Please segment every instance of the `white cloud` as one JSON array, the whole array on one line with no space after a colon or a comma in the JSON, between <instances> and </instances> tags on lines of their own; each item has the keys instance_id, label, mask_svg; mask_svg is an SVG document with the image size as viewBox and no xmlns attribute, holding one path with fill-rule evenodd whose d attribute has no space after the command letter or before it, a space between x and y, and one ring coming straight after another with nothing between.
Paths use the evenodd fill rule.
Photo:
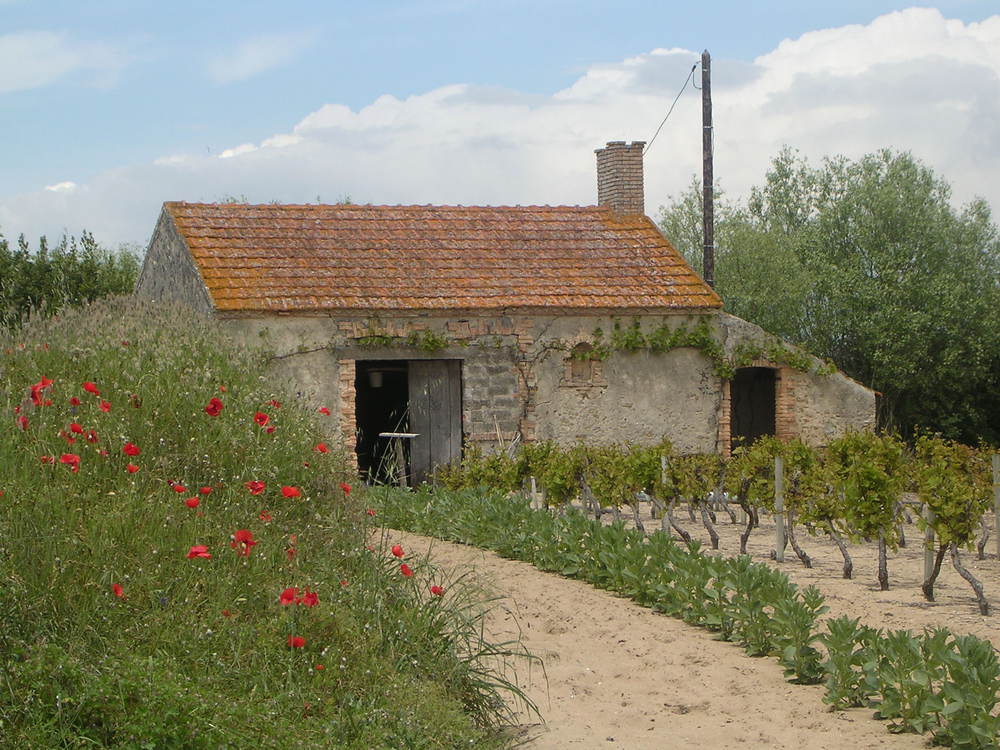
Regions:
<instances>
[{"instance_id":1,"label":"white cloud","mask_svg":"<svg viewBox=\"0 0 1000 750\"><path fill-rule=\"evenodd\" d=\"M52 192L69 192L75 190L77 187L76 183L69 181L63 181L52 185L45 186L45 190Z\"/></svg>"},{"instance_id":2,"label":"white cloud","mask_svg":"<svg viewBox=\"0 0 1000 750\"><path fill-rule=\"evenodd\" d=\"M245 40L227 53L216 57L209 62L207 71L210 79L219 84L225 84L246 79L289 62L311 45L315 38L314 33L289 33L261 35Z\"/></svg>"},{"instance_id":3,"label":"white cloud","mask_svg":"<svg viewBox=\"0 0 1000 750\"><path fill-rule=\"evenodd\" d=\"M126 61L122 54L105 43L73 40L64 32L38 31L23 31L0 36L0 94L45 86L71 73L82 71L89 73L92 77L90 83L103 86L109 85Z\"/></svg>"},{"instance_id":4,"label":"white cloud","mask_svg":"<svg viewBox=\"0 0 1000 750\"><path fill-rule=\"evenodd\" d=\"M594 65L567 89L548 96L463 84L447 86L404 99L384 95L357 111L336 103L325 104L283 133L226 149L224 158L194 154L168 156L149 164L107 171L71 192L39 191L0 202L0 229L32 235L87 228L104 242L141 241L151 232L163 200L213 201L228 195L245 195L252 201L304 202L350 196L354 201L380 203L539 204L590 204L596 200L595 149L610 140L642 140L650 138L699 53L672 49L655 51L612 64ZM713 60L716 176L731 197L760 182L771 158L786 143L813 159L841 153L853 158L883 147L909 150L953 184L959 202L983 194L1000 215L1000 210L1000 39L1000 15L972 25L945 19L936 11L916 9L885 15L869 24L816 31L783 43L755 61ZM700 96L688 89L646 157L646 208L650 215L701 170Z\"/></svg>"}]
</instances>

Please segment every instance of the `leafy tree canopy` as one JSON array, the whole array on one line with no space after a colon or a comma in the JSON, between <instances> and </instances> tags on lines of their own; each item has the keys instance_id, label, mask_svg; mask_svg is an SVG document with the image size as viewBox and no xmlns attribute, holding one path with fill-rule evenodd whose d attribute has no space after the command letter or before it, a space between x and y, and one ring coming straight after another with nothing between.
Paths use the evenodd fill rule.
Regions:
<instances>
[{"instance_id":1,"label":"leafy tree canopy","mask_svg":"<svg viewBox=\"0 0 1000 750\"><path fill-rule=\"evenodd\" d=\"M844 157L826 158L818 168L787 148L775 157L762 185L755 187L744 202L719 201L716 207L716 285L729 311L838 364L847 374L880 392L879 414L881 426L909 434L919 426L958 440L1000 442L1000 238L988 205L979 198L958 209L952 204L950 185L910 154L883 150L852 161ZM701 268L701 189L697 181L660 211L660 227L696 268Z\"/></svg>"},{"instance_id":2,"label":"leafy tree canopy","mask_svg":"<svg viewBox=\"0 0 1000 750\"><path fill-rule=\"evenodd\" d=\"M16 328L32 316L53 314L66 306L77 306L109 295L129 293L133 290L140 266L138 254L126 246L114 252L101 247L89 232L84 231L79 238L65 236L52 248L45 237L41 237L34 252L22 234L13 246L0 234L0 328Z\"/></svg>"}]
</instances>

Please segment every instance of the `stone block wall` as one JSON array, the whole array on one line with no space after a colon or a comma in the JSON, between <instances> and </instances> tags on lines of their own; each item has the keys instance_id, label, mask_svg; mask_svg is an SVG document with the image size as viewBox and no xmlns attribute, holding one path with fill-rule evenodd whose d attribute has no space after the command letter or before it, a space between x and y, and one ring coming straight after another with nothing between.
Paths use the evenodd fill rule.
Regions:
<instances>
[{"instance_id":1,"label":"stone block wall","mask_svg":"<svg viewBox=\"0 0 1000 750\"><path fill-rule=\"evenodd\" d=\"M214 309L209 293L196 268L186 245L169 213L164 209L161 213L137 281L136 293L154 300L167 300L183 302L204 313L211 313Z\"/></svg>"}]
</instances>

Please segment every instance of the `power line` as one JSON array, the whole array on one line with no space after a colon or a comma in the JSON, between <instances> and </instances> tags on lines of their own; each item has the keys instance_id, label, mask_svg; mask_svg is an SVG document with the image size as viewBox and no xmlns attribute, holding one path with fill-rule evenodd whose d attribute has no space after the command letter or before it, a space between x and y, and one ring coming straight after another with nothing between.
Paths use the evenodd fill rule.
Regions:
<instances>
[{"instance_id":1,"label":"power line","mask_svg":"<svg viewBox=\"0 0 1000 750\"><path fill-rule=\"evenodd\" d=\"M648 152L660 131L674 109L677 102L689 83L692 79L693 74L697 67L697 63L695 63L690 70L684 83L678 92L670 107L653 136L647 144L643 152L643 156Z\"/></svg>"}]
</instances>

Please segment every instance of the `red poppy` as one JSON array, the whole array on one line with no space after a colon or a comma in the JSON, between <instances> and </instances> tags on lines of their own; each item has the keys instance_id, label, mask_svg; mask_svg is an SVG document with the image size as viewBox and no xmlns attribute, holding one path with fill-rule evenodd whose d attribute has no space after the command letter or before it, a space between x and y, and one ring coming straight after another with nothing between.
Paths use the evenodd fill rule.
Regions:
<instances>
[{"instance_id":1,"label":"red poppy","mask_svg":"<svg viewBox=\"0 0 1000 750\"><path fill-rule=\"evenodd\" d=\"M88 381L82 384L83 390L96 396L100 396L100 392L95 383Z\"/></svg>"},{"instance_id":2,"label":"red poppy","mask_svg":"<svg viewBox=\"0 0 1000 750\"><path fill-rule=\"evenodd\" d=\"M269 425L265 428L265 432L268 434L273 434L277 428L273 425Z\"/></svg>"},{"instance_id":3,"label":"red poppy","mask_svg":"<svg viewBox=\"0 0 1000 750\"><path fill-rule=\"evenodd\" d=\"M279 597L279 603L283 606L287 606L293 604L298 596L298 587L289 587L282 591Z\"/></svg>"},{"instance_id":4,"label":"red poppy","mask_svg":"<svg viewBox=\"0 0 1000 750\"><path fill-rule=\"evenodd\" d=\"M397 544L392 546L391 551L392 555L398 558L402 558L404 555L404 551L401 545Z\"/></svg>"},{"instance_id":5,"label":"red poppy","mask_svg":"<svg viewBox=\"0 0 1000 750\"><path fill-rule=\"evenodd\" d=\"M79 423L73 422L70 425L70 431L76 434L84 434L84 429Z\"/></svg>"},{"instance_id":6,"label":"red poppy","mask_svg":"<svg viewBox=\"0 0 1000 750\"><path fill-rule=\"evenodd\" d=\"M342 588L346 588L349 584L348 580L346 579L341 579L340 581L340 585Z\"/></svg>"},{"instance_id":7,"label":"red poppy","mask_svg":"<svg viewBox=\"0 0 1000 750\"><path fill-rule=\"evenodd\" d=\"M104 412L110 412L111 408L111 403L104 400L100 400L99 405L100 410Z\"/></svg>"},{"instance_id":8,"label":"red poppy","mask_svg":"<svg viewBox=\"0 0 1000 750\"><path fill-rule=\"evenodd\" d=\"M42 395L42 391L52 385L53 381L43 376L42 376L41 380L37 383L30 386L31 401L37 406L46 405L51 405L51 401L43 400Z\"/></svg>"},{"instance_id":9,"label":"red poppy","mask_svg":"<svg viewBox=\"0 0 1000 750\"><path fill-rule=\"evenodd\" d=\"M213 488L210 486L203 486L199 488L199 494L208 496L211 493Z\"/></svg>"},{"instance_id":10,"label":"red poppy","mask_svg":"<svg viewBox=\"0 0 1000 750\"><path fill-rule=\"evenodd\" d=\"M283 486L281 490L282 495L287 498L293 498L301 496L301 492L297 487L291 486Z\"/></svg>"},{"instance_id":11,"label":"red poppy","mask_svg":"<svg viewBox=\"0 0 1000 750\"><path fill-rule=\"evenodd\" d=\"M231 611L227 609L223 609L221 613L223 616L228 618L232 616L232 612Z\"/></svg>"},{"instance_id":12,"label":"red poppy","mask_svg":"<svg viewBox=\"0 0 1000 750\"><path fill-rule=\"evenodd\" d=\"M185 500L185 505L189 508L193 509L198 507L200 503L199 497L190 497Z\"/></svg>"},{"instance_id":13,"label":"red poppy","mask_svg":"<svg viewBox=\"0 0 1000 750\"><path fill-rule=\"evenodd\" d=\"M128 473L135 473L139 470L139 466L129 463L126 468L127 468Z\"/></svg>"},{"instance_id":14,"label":"red poppy","mask_svg":"<svg viewBox=\"0 0 1000 750\"><path fill-rule=\"evenodd\" d=\"M29 420L24 416L22 415L17 418L17 422L21 430L27 430L29 424Z\"/></svg>"},{"instance_id":15,"label":"red poppy","mask_svg":"<svg viewBox=\"0 0 1000 750\"><path fill-rule=\"evenodd\" d=\"M331 414L330 410L326 407L319 407L318 412L326 416L328 416Z\"/></svg>"},{"instance_id":16,"label":"red poppy","mask_svg":"<svg viewBox=\"0 0 1000 750\"><path fill-rule=\"evenodd\" d=\"M286 554L288 559L291 560L296 556L297 550L293 547L286 549Z\"/></svg>"},{"instance_id":17,"label":"red poppy","mask_svg":"<svg viewBox=\"0 0 1000 750\"><path fill-rule=\"evenodd\" d=\"M320 442L312 449L316 452L323 453L325 454L329 452L329 448L324 442Z\"/></svg>"},{"instance_id":18,"label":"red poppy","mask_svg":"<svg viewBox=\"0 0 1000 750\"><path fill-rule=\"evenodd\" d=\"M39 457L42 464L55 464L55 457L48 455L43 455Z\"/></svg>"},{"instance_id":19,"label":"red poppy","mask_svg":"<svg viewBox=\"0 0 1000 750\"><path fill-rule=\"evenodd\" d=\"M259 481L249 481L245 483L245 485L252 495L259 495L265 490L266 486L265 482Z\"/></svg>"},{"instance_id":20,"label":"red poppy","mask_svg":"<svg viewBox=\"0 0 1000 750\"><path fill-rule=\"evenodd\" d=\"M69 404L74 407L82 405L81 404L81 400L77 397L74 396L69 399Z\"/></svg>"},{"instance_id":21,"label":"red poppy","mask_svg":"<svg viewBox=\"0 0 1000 750\"><path fill-rule=\"evenodd\" d=\"M254 421L258 426L263 427L267 424L269 420L269 416L265 413L261 412L256 412L254 416Z\"/></svg>"},{"instance_id":22,"label":"red poppy","mask_svg":"<svg viewBox=\"0 0 1000 750\"><path fill-rule=\"evenodd\" d=\"M105 458L109 456L109 454L107 450L102 448L97 452L100 456Z\"/></svg>"},{"instance_id":23,"label":"red poppy","mask_svg":"<svg viewBox=\"0 0 1000 750\"><path fill-rule=\"evenodd\" d=\"M262 522L267 523L271 522L274 519L268 511L264 510L259 514L259 518Z\"/></svg>"},{"instance_id":24,"label":"red poppy","mask_svg":"<svg viewBox=\"0 0 1000 750\"><path fill-rule=\"evenodd\" d=\"M325 668L323 664L316 664L313 668L317 671L321 671Z\"/></svg>"},{"instance_id":25,"label":"red poppy","mask_svg":"<svg viewBox=\"0 0 1000 750\"><path fill-rule=\"evenodd\" d=\"M117 583L112 584L112 589L115 596L119 598L124 598L124 592L122 586Z\"/></svg>"},{"instance_id":26,"label":"red poppy","mask_svg":"<svg viewBox=\"0 0 1000 750\"><path fill-rule=\"evenodd\" d=\"M187 555L187 559L201 558L210 559L212 554L208 552L208 547L204 545L193 545L190 549Z\"/></svg>"},{"instance_id":27,"label":"red poppy","mask_svg":"<svg viewBox=\"0 0 1000 750\"><path fill-rule=\"evenodd\" d=\"M279 401L272 399L268 402L272 407L279 409L280 409L282 405Z\"/></svg>"},{"instance_id":28,"label":"red poppy","mask_svg":"<svg viewBox=\"0 0 1000 750\"><path fill-rule=\"evenodd\" d=\"M317 593L307 589L301 599L301 603L307 607L311 607L316 606L319 602Z\"/></svg>"},{"instance_id":29,"label":"red poppy","mask_svg":"<svg viewBox=\"0 0 1000 750\"><path fill-rule=\"evenodd\" d=\"M444 593L444 588L438 585L432 585L430 588L430 592L435 596L441 597Z\"/></svg>"},{"instance_id":30,"label":"red poppy","mask_svg":"<svg viewBox=\"0 0 1000 750\"><path fill-rule=\"evenodd\" d=\"M288 646L292 648L301 648L305 646L306 642L304 638L299 636L288 636Z\"/></svg>"},{"instance_id":31,"label":"red poppy","mask_svg":"<svg viewBox=\"0 0 1000 750\"><path fill-rule=\"evenodd\" d=\"M227 391L227 387L224 385L220 385L219 387L219 391L221 392L225 392Z\"/></svg>"},{"instance_id":32,"label":"red poppy","mask_svg":"<svg viewBox=\"0 0 1000 750\"><path fill-rule=\"evenodd\" d=\"M73 437L64 431L60 431L59 436L64 438L68 444L72 445L76 442L76 438Z\"/></svg>"},{"instance_id":33,"label":"red poppy","mask_svg":"<svg viewBox=\"0 0 1000 750\"><path fill-rule=\"evenodd\" d=\"M367 515L371 517L375 517L377 515L377 511L373 508L368 508L366 511Z\"/></svg>"},{"instance_id":34,"label":"red poppy","mask_svg":"<svg viewBox=\"0 0 1000 750\"><path fill-rule=\"evenodd\" d=\"M210 416L215 417L219 416L223 408L223 404L221 400L216 397L212 397L209 401L208 405L204 407L204 411Z\"/></svg>"},{"instance_id":35,"label":"red poppy","mask_svg":"<svg viewBox=\"0 0 1000 750\"><path fill-rule=\"evenodd\" d=\"M88 430L85 435L86 440L91 443L95 444L99 442L99 438L95 430Z\"/></svg>"},{"instance_id":36,"label":"red poppy","mask_svg":"<svg viewBox=\"0 0 1000 750\"><path fill-rule=\"evenodd\" d=\"M122 449L123 453L126 455L134 457L140 454L140 449L133 443L129 442L124 445Z\"/></svg>"},{"instance_id":37,"label":"red poppy","mask_svg":"<svg viewBox=\"0 0 1000 750\"><path fill-rule=\"evenodd\" d=\"M254 540L251 532L246 529L240 529L233 534L233 538L231 542L231 547L238 550L242 556L249 556L252 548L259 542Z\"/></svg>"},{"instance_id":38,"label":"red poppy","mask_svg":"<svg viewBox=\"0 0 1000 750\"><path fill-rule=\"evenodd\" d=\"M80 457L75 454L66 453L61 455L59 462L70 466L73 473L77 473L79 471Z\"/></svg>"},{"instance_id":39,"label":"red poppy","mask_svg":"<svg viewBox=\"0 0 1000 750\"><path fill-rule=\"evenodd\" d=\"M351 491L351 486L345 482L341 482L339 486L342 491L343 491L345 495L349 495Z\"/></svg>"},{"instance_id":40,"label":"red poppy","mask_svg":"<svg viewBox=\"0 0 1000 750\"><path fill-rule=\"evenodd\" d=\"M413 572L405 562L400 565L400 571L403 576L408 578L413 576L414 574Z\"/></svg>"},{"instance_id":41,"label":"red poppy","mask_svg":"<svg viewBox=\"0 0 1000 750\"><path fill-rule=\"evenodd\" d=\"M182 494L187 492L187 488L183 485L171 482L169 482L172 489L177 493Z\"/></svg>"}]
</instances>

